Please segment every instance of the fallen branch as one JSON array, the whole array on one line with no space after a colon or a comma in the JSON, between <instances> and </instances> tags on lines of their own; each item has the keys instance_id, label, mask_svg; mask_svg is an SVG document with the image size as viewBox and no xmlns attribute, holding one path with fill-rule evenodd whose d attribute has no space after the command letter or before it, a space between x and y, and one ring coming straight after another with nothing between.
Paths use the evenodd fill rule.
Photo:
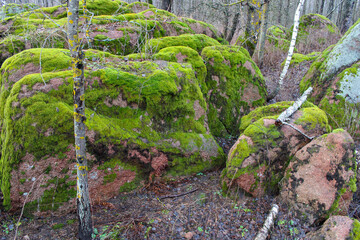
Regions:
<instances>
[{"instance_id":1,"label":"fallen branch","mask_svg":"<svg viewBox=\"0 0 360 240\"><path fill-rule=\"evenodd\" d=\"M295 101L293 105L288 108L283 112L280 115L275 122L275 125L279 126L286 125L292 128L297 131L310 140L311 140L315 137L311 137L306 134L296 127L288 123L287 122L292 115L293 114L300 108L302 104L306 101L307 97L311 92L313 90L312 87L309 87L303 94L300 98Z\"/></svg>"},{"instance_id":2,"label":"fallen branch","mask_svg":"<svg viewBox=\"0 0 360 240\"><path fill-rule=\"evenodd\" d=\"M312 92L313 88L311 87L309 87L303 94L300 98L295 101L293 105L280 114L275 123L277 126L281 126L284 122L287 122L290 117L297 111L306 100L308 95Z\"/></svg>"},{"instance_id":3,"label":"fallen branch","mask_svg":"<svg viewBox=\"0 0 360 240\"><path fill-rule=\"evenodd\" d=\"M255 238L255 240L265 240L267 237L269 231L273 225L274 223L274 221L277 216L279 210L279 206L276 204L275 203L272 207L272 208L261 230L260 230Z\"/></svg>"},{"instance_id":4,"label":"fallen branch","mask_svg":"<svg viewBox=\"0 0 360 240\"><path fill-rule=\"evenodd\" d=\"M168 195L160 197L159 198L159 199L172 198L180 197L194 192L198 190L198 188L187 192L175 195Z\"/></svg>"}]
</instances>

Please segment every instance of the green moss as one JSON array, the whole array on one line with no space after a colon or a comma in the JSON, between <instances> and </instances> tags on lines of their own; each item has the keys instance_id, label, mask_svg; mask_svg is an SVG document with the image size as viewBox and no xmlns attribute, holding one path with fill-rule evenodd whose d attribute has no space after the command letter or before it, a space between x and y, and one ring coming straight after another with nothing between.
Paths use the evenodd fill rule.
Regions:
<instances>
[{"instance_id":1,"label":"green moss","mask_svg":"<svg viewBox=\"0 0 360 240\"><path fill-rule=\"evenodd\" d=\"M169 174L185 174L202 171L223 164L225 159L224 154L211 135L206 134L205 121L206 103L191 64L161 61L154 62L144 61L140 62L122 61L111 54L90 50L85 53L89 65L84 75L89 83L86 96L86 123L88 130L97 133L93 142L88 142L87 149L96 159L93 164L100 164L102 168L118 166L124 169L129 168L137 173L134 181L123 186L120 190L136 187L139 183L151 170L151 164L145 165L136 159L129 159L128 150L133 149L140 152L147 151L155 157L155 153L149 150L153 148L167 156L169 163ZM10 208L10 173L26 153L32 154L36 161L45 161L44 156L52 156L58 159L69 151L68 147L73 144L73 125L72 88L71 71L67 71L69 64L68 51L57 49L43 49L43 74L34 73L20 78L15 82L10 81L11 75L28 64L33 64L36 72L39 58L39 50L33 49L21 53L6 60L3 66L1 97L3 104L0 109L1 133L1 174L2 184L1 189L4 195L4 205ZM39 205L41 211L57 209L75 195L74 182L67 179L52 179L41 198L27 204L26 210L29 214ZM99 149L112 144L117 152L110 158L105 150L99 153ZM42 90L43 80L47 85L49 90ZM58 84L55 88L51 83L55 78ZM106 181L111 181L114 176L110 174ZM211 153L210 157L206 157L204 153ZM52 128L51 135L46 131Z\"/></svg>"},{"instance_id":2,"label":"green moss","mask_svg":"<svg viewBox=\"0 0 360 240\"><path fill-rule=\"evenodd\" d=\"M237 135L241 117L250 112L250 108L263 104L267 94L265 88L264 80L262 74L245 49L237 46L226 46L218 45L204 48L201 54L206 64L207 70L206 85L211 94L207 96L209 102L208 121L211 132L214 136ZM247 92L251 89L251 93Z\"/></svg>"},{"instance_id":3,"label":"green moss","mask_svg":"<svg viewBox=\"0 0 360 240\"><path fill-rule=\"evenodd\" d=\"M331 45L333 46L330 46L322 52L322 54L313 62L305 76L302 79L299 86L300 88L300 92L302 93L306 91L310 86L313 86L318 84L323 85L324 83L319 81L319 77L324 70L324 67L323 63L335 45ZM321 99L323 95L324 94L319 94L319 96L316 96L316 99ZM312 101L314 99L310 98L311 102Z\"/></svg>"},{"instance_id":4,"label":"green moss","mask_svg":"<svg viewBox=\"0 0 360 240\"><path fill-rule=\"evenodd\" d=\"M207 88L205 83L205 79L207 72L206 67L203 61L203 60L198 53L194 50L188 47L178 46L180 47L169 47L161 49L158 53L153 55L152 58L158 60L164 60L173 62L177 62L181 63L185 62L190 63L195 72L203 93L204 94L208 93L207 92Z\"/></svg>"},{"instance_id":5,"label":"green moss","mask_svg":"<svg viewBox=\"0 0 360 240\"><path fill-rule=\"evenodd\" d=\"M45 174L49 174L52 169L51 165L49 165L44 171Z\"/></svg>"},{"instance_id":6,"label":"green moss","mask_svg":"<svg viewBox=\"0 0 360 240\"><path fill-rule=\"evenodd\" d=\"M114 174L111 174L104 176L103 184L105 185L105 184L113 182L116 178L117 177L116 173L112 173Z\"/></svg>"},{"instance_id":7,"label":"green moss","mask_svg":"<svg viewBox=\"0 0 360 240\"><path fill-rule=\"evenodd\" d=\"M184 35L177 36L167 37L156 39L152 39L148 40L143 49L144 52L147 48L148 50L146 51L154 52L154 53L159 51L164 48L174 46L185 46L191 48L200 53L202 49L208 46L219 45L220 45L220 43L214 39L203 34L182 34Z\"/></svg>"},{"instance_id":8,"label":"green moss","mask_svg":"<svg viewBox=\"0 0 360 240\"><path fill-rule=\"evenodd\" d=\"M282 26L278 25L274 25L270 27L269 27L267 31L267 34L272 36L276 38L284 39L286 36L286 28Z\"/></svg>"},{"instance_id":9,"label":"green moss","mask_svg":"<svg viewBox=\"0 0 360 240\"><path fill-rule=\"evenodd\" d=\"M70 219L65 222L69 225L70 225L74 224L77 220L78 219Z\"/></svg>"},{"instance_id":10,"label":"green moss","mask_svg":"<svg viewBox=\"0 0 360 240\"><path fill-rule=\"evenodd\" d=\"M350 240L359 240L360 238L360 222L356 219L353 220L352 228L350 234Z\"/></svg>"},{"instance_id":11,"label":"green moss","mask_svg":"<svg viewBox=\"0 0 360 240\"><path fill-rule=\"evenodd\" d=\"M319 52L314 52L307 55L305 55L298 53L294 53L291 61L290 65L295 66L301 63L306 61L309 62L315 61L317 58L321 53ZM285 59L283 63L282 61L282 65L283 67L286 61Z\"/></svg>"},{"instance_id":12,"label":"green moss","mask_svg":"<svg viewBox=\"0 0 360 240\"><path fill-rule=\"evenodd\" d=\"M66 225L62 223L57 223L59 224L54 224L52 227L53 230L56 230L61 229Z\"/></svg>"},{"instance_id":13,"label":"green moss","mask_svg":"<svg viewBox=\"0 0 360 240\"><path fill-rule=\"evenodd\" d=\"M259 107L253 111L252 110L249 114L242 117L240 127L239 129L241 134L250 124L264 117L269 116L277 116L282 112L291 106L291 105L295 102L292 101L288 102L278 102L278 103L265 106ZM306 102L305 101L301 107L302 108L312 107L316 106L307 101Z\"/></svg>"},{"instance_id":14,"label":"green moss","mask_svg":"<svg viewBox=\"0 0 360 240\"><path fill-rule=\"evenodd\" d=\"M317 127L326 131L324 132L328 132L332 131L328 123L328 119L325 112L320 109L317 107L311 107L307 108L303 108L301 117L296 120L295 123L298 124L302 125L303 127L307 127L307 129L314 129Z\"/></svg>"}]
</instances>

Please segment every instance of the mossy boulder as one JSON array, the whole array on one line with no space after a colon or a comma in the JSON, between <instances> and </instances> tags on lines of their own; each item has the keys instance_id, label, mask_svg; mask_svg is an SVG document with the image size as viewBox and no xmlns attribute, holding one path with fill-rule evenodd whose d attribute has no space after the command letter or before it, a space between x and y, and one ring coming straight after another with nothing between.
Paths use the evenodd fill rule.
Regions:
<instances>
[{"instance_id":1,"label":"mossy boulder","mask_svg":"<svg viewBox=\"0 0 360 240\"><path fill-rule=\"evenodd\" d=\"M245 49L237 46L219 45L204 48L201 54L206 64L207 69L206 84L208 91L207 97L208 101L208 119L211 132L214 136L235 136L239 134L239 127L241 117L247 114L256 107L264 105L266 97L266 90L263 77L259 69L253 61Z\"/></svg>"},{"instance_id":2,"label":"mossy boulder","mask_svg":"<svg viewBox=\"0 0 360 240\"><path fill-rule=\"evenodd\" d=\"M287 35L287 33L289 30L283 26L279 25L274 25L270 27L267 30L267 35L270 36L277 38L280 38L285 39Z\"/></svg>"},{"instance_id":3,"label":"mossy boulder","mask_svg":"<svg viewBox=\"0 0 360 240\"><path fill-rule=\"evenodd\" d=\"M317 14L308 14L300 17L299 27L296 45L299 53L306 54L316 51L320 52L325 50L329 46L338 42L341 37L340 31L339 30L334 23L324 16ZM288 31L287 38L285 39L291 40L292 31Z\"/></svg>"},{"instance_id":4,"label":"mossy boulder","mask_svg":"<svg viewBox=\"0 0 360 240\"><path fill-rule=\"evenodd\" d=\"M119 55L127 55L133 53L138 53L143 50L143 46L149 39L186 34L206 33L211 37L198 37L201 35L195 35L192 45L199 41L213 42L205 46L219 44L215 39L222 40L221 36L212 25L197 21L178 17L173 14L163 10L154 8L151 4L137 2L130 4L118 0L114 1L110 0L95 0L87 3L87 9L94 14L91 25L89 29L89 35L84 43L84 48L92 48L108 52ZM1 44L3 58L10 56L17 52L31 48L43 47L66 48L66 32L62 29L66 29L67 24L66 9L65 5L61 5L48 8L43 8L33 11L25 12L6 19L0 23L0 36L9 39L17 39L16 52L13 47L7 40ZM83 27L84 21L80 21L80 27ZM80 37L85 38L84 34L81 32ZM80 14L82 14L82 7L80 7Z\"/></svg>"},{"instance_id":5,"label":"mossy boulder","mask_svg":"<svg viewBox=\"0 0 360 240\"><path fill-rule=\"evenodd\" d=\"M360 238L360 233L358 232L360 225L359 221L355 219L351 219L350 217L346 216L332 216L327 220L326 220L319 230L306 234L306 239L322 239L326 240L339 239L350 239L354 240Z\"/></svg>"},{"instance_id":6,"label":"mossy boulder","mask_svg":"<svg viewBox=\"0 0 360 240\"><path fill-rule=\"evenodd\" d=\"M274 104L257 108L248 115L242 118L240 128L241 132L240 136L229 152L226 167L223 171L222 176L222 181L223 189L227 191L230 188L235 189L239 188L249 194L256 197L262 196L267 193L276 195L279 191L279 182L284 176L285 170L291 159L299 149L309 142L308 138L286 124L280 127L275 126L275 121L281 112L285 110L293 104L293 102L281 102ZM293 114L289 123L302 131L309 136L318 136L330 131L327 118L325 114L322 110L310 103L306 102L298 111Z\"/></svg>"},{"instance_id":7,"label":"mossy boulder","mask_svg":"<svg viewBox=\"0 0 360 240\"><path fill-rule=\"evenodd\" d=\"M360 62L360 20L343 36L337 45L327 48L322 54L311 66L309 70L300 83L300 89L303 93L310 85L315 89L309 100L319 105L330 116L330 123L335 127L345 127L351 134L357 138L360 136L358 132L358 124L360 117L359 111L360 95L360 74L359 70Z\"/></svg>"},{"instance_id":8,"label":"mossy boulder","mask_svg":"<svg viewBox=\"0 0 360 240\"><path fill-rule=\"evenodd\" d=\"M131 11L129 12L136 13L142 12L151 8L155 8L154 5L144 2L136 2L129 4L125 7Z\"/></svg>"},{"instance_id":9,"label":"mossy boulder","mask_svg":"<svg viewBox=\"0 0 360 240\"><path fill-rule=\"evenodd\" d=\"M139 185L140 180L147 179L151 176L192 174L219 166L225 162L223 151L206 129L206 103L191 64L160 60L152 61L128 61L107 53L88 50L86 56L88 64L85 73L87 83L86 106L87 145L89 164L90 193L93 197L108 198L125 189L131 189ZM32 195L26 208L30 212L36 210L39 205L41 211L61 209L66 210L74 194L75 169L73 139L72 76L69 51L61 49L30 49L11 57L5 61L1 69L2 74L0 119L1 129L1 189L6 207L20 207L32 182L39 179L36 183L37 194ZM40 75L40 52L42 61Z\"/></svg>"},{"instance_id":10,"label":"mossy boulder","mask_svg":"<svg viewBox=\"0 0 360 240\"><path fill-rule=\"evenodd\" d=\"M153 39L149 39L143 48L143 52L146 52L155 53L166 47L179 46L185 46L191 48L199 53L201 53L201 52L204 48L209 46L220 45L220 43L216 40L206 35L202 34L182 34L184 35L176 36L172 36L160 38Z\"/></svg>"},{"instance_id":11,"label":"mossy boulder","mask_svg":"<svg viewBox=\"0 0 360 240\"><path fill-rule=\"evenodd\" d=\"M357 168L354 155L355 145L353 140L349 134L342 129L337 129L332 132L318 137L297 152L287 168L285 176L282 183L281 196L282 200L290 206L294 211L295 215L310 224L322 222L332 215L347 215L349 206L352 201L353 192L356 192L356 174Z\"/></svg>"}]
</instances>

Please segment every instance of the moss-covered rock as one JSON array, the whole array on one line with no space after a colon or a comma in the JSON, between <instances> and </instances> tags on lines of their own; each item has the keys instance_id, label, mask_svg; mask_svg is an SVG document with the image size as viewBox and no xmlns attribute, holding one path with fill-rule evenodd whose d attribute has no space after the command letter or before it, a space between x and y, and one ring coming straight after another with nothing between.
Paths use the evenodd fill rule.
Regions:
<instances>
[{"instance_id":1,"label":"moss-covered rock","mask_svg":"<svg viewBox=\"0 0 360 240\"><path fill-rule=\"evenodd\" d=\"M107 53L90 50L85 53L88 62L85 74L87 81L86 106L87 144L90 169L89 174L91 194L102 193L100 197L107 198L124 189L136 187L144 176L168 174L173 175L197 173L224 163L224 154L206 128L206 116L207 106L192 64L196 65L196 61L192 61L180 63L162 60L152 61L127 61ZM70 57L67 50L59 49L30 49L22 52L6 60L1 69L2 74L0 120L1 128L1 190L4 195L4 205L19 207L25 197L24 193L31 182L31 176L43 176L41 191L29 199L28 211L33 211L39 206L41 210L66 209L67 203L73 196L74 164L72 94L72 72L68 70L70 65ZM40 52L42 55L41 74L39 74ZM49 198L55 194L55 200ZM196 58L191 54L189 59Z\"/></svg>"},{"instance_id":2,"label":"moss-covered rock","mask_svg":"<svg viewBox=\"0 0 360 240\"><path fill-rule=\"evenodd\" d=\"M202 34L183 34L185 35L176 36L172 36L161 38L153 39L149 39L145 45L142 52L146 52L155 53L166 47L179 46L185 46L193 49L199 53L206 47L211 46L220 45L220 43L216 40L206 35Z\"/></svg>"},{"instance_id":3,"label":"moss-covered rock","mask_svg":"<svg viewBox=\"0 0 360 240\"><path fill-rule=\"evenodd\" d=\"M336 43L340 39L341 35L339 29L329 19L324 16L317 14L308 14L300 17L299 27L296 45L299 52L303 54L308 54L311 52L318 51L320 52L325 50L329 46ZM286 39L291 40L292 31L288 31Z\"/></svg>"},{"instance_id":4,"label":"moss-covered rock","mask_svg":"<svg viewBox=\"0 0 360 240\"><path fill-rule=\"evenodd\" d=\"M303 218L308 224L318 223L322 222L332 215L347 215L349 206L352 201L352 196L356 189L356 175L357 167L354 155L355 144L350 135L342 129L337 129L331 133L323 135L315 139L300 150L291 161L286 170L286 175L283 180L283 185L281 191L281 199L293 209L296 216Z\"/></svg>"},{"instance_id":5,"label":"moss-covered rock","mask_svg":"<svg viewBox=\"0 0 360 240\"><path fill-rule=\"evenodd\" d=\"M360 77L359 73L360 59L360 20L343 36L337 45L327 48L322 54L311 66L311 67L300 83L300 89L303 93L310 85L315 89L310 99L316 104L320 104L320 107L325 110L330 117L331 124L335 127L345 127L357 139L360 135L357 130L360 117L359 111L360 95Z\"/></svg>"},{"instance_id":6,"label":"moss-covered rock","mask_svg":"<svg viewBox=\"0 0 360 240\"><path fill-rule=\"evenodd\" d=\"M277 38L284 39L286 38L287 34L287 33L289 30L283 26L279 25L274 25L270 27L269 27L267 31L267 35L270 36Z\"/></svg>"},{"instance_id":7,"label":"moss-covered rock","mask_svg":"<svg viewBox=\"0 0 360 240\"><path fill-rule=\"evenodd\" d=\"M255 108L264 104L266 97L266 91L263 77L259 69L250 57L248 52L243 48L236 46L228 46L218 45L204 48L201 54L206 64L207 70L206 84L208 91L207 100L208 98L208 115L209 125L211 132L214 136L218 136L237 135L241 117L245 115Z\"/></svg>"},{"instance_id":8,"label":"moss-covered rock","mask_svg":"<svg viewBox=\"0 0 360 240\"><path fill-rule=\"evenodd\" d=\"M242 131L241 135L229 152L226 167L223 171L222 176L223 186L224 190L231 188L235 189L239 188L254 196L261 196L267 193L276 194L279 190L278 182L284 177L284 172L290 160L299 149L306 144L309 140L300 133L292 128L286 125L279 127L275 126L275 121L281 112L285 110L293 104L292 102L282 102L258 108L242 118L240 129ZM301 130L309 136L317 136L327 132L330 130L325 113L321 110L310 103L305 103L291 118L289 123Z\"/></svg>"},{"instance_id":9,"label":"moss-covered rock","mask_svg":"<svg viewBox=\"0 0 360 240\"><path fill-rule=\"evenodd\" d=\"M210 37L196 34L191 45L196 45L196 41L201 42L205 41L210 44L203 46L199 51L205 46L209 46L219 44L215 39L222 40L221 36L212 25L199 21L178 17L173 14L163 10L154 8L154 6L144 3L137 2L130 4L117 0L95 0L87 3L87 9L94 14L89 31L89 35L85 42L84 48L93 48L119 55L127 55L133 53L139 53L143 50L148 51L143 45L150 39L171 36L176 36L184 34L207 33ZM22 13L4 20L0 25L0 35L9 39L17 39L20 41L16 48L19 51L26 49L40 47L66 47L66 33L63 29L67 27L66 9L65 5L39 9ZM14 47L7 41L1 44L3 58L13 55L17 51L14 51ZM83 14L82 5L80 8L80 14ZM185 40L184 46L189 46L185 42L190 42ZM83 23L85 21L80 21L80 28ZM84 33L79 35L84 38Z\"/></svg>"},{"instance_id":10,"label":"moss-covered rock","mask_svg":"<svg viewBox=\"0 0 360 240\"><path fill-rule=\"evenodd\" d=\"M323 239L327 240L336 239L350 239L354 240L359 238L359 233L357 236L353 236L352 231L356 228L353 226L360 223L356 220L354 220L347 216L332 216L327 220L326 220L319 230L306 234L306 238L309 239Z\"/></svg>"}]
</instances>

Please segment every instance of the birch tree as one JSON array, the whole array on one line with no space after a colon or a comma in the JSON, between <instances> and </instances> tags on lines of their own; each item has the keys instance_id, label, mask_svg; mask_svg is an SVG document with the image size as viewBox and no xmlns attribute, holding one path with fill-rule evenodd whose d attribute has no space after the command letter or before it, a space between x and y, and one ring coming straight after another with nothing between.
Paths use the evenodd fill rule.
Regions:
<instances>
[{"instance_id":1,"label":"birch tree","mask_svg":"<svg viewBox=\"0 0 360 240\"><path fill-rule=\"evenodd\" d=\"M279 81L275 90L270 95L269 93L268 100L274 99L273 98L278 94L280 90L283 86L283 81L286 75L289 68L290 64L293 54L297 37L299 25L300 15L302 7L305 1L306 0L300 0L300 1L297 8L295 13L293 30L292 37L287 57L283 70L280 76Z\"/></svg>"},{"instance_id":2,"label":"birch tree","mask_svg":"<svg viewBox=\"0 0 360 240\"><path fill-rule=\"evenodd\" d=\"M86 155L85 128L85 106L84 73L84 54L81 47L78 33L79 11L79 0L68 0L68 7L67 11L68 21L68 37L70 52L72 60L73 79L74 111L74 130L76 154L77 166L77 210L79 225L79 239L84 240L91 239L92 231L92 224L89 192L87 171L88 171ZM84 0L84 8L86 5L86 1Z\"/></svg>"}]
</instances>

